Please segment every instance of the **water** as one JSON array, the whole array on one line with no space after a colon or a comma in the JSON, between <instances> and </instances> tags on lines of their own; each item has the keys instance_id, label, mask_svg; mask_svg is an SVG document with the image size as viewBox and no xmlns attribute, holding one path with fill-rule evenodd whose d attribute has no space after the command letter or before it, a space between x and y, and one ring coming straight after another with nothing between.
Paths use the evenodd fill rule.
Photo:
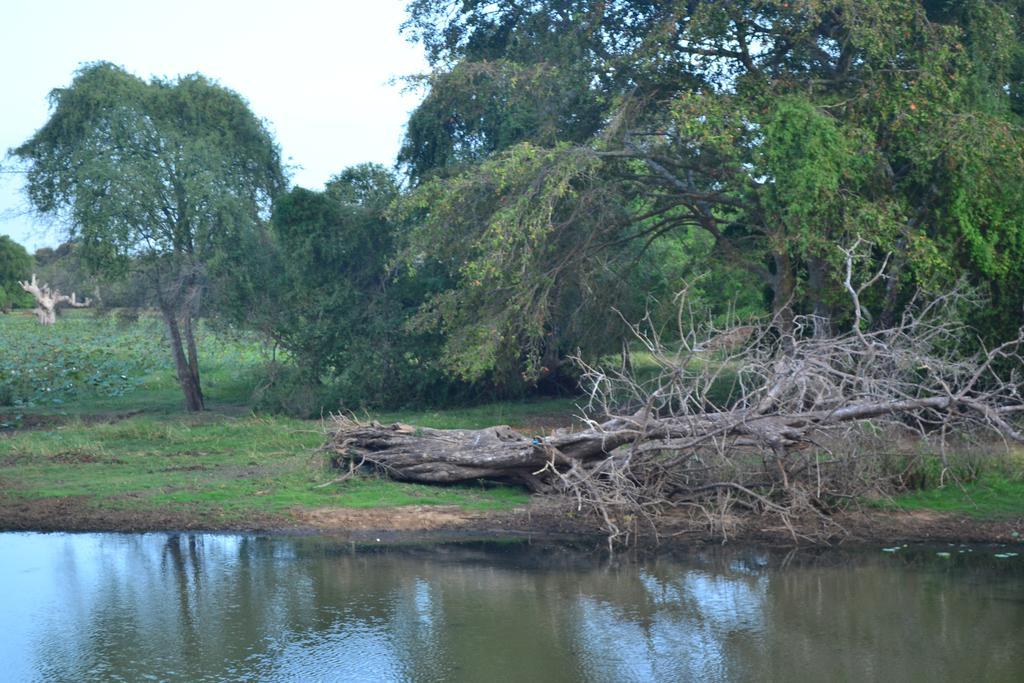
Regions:
<instances>
[{"instance_id":1,"label":"water","mask_svg":"<svg viewBox=\"0 0 1024 683\"><path fill-rule=\"evenodd\" d=\"M846 680L1024 680L1024 556L994 557L1021 549L944 547L786 553L753 548L687 550L645 559L618 559L552 544L475 543L363 548L327 539L190 534L38 534L0 533L0 681L185 680L527 681Z\"/></svg>"}]
</instances>

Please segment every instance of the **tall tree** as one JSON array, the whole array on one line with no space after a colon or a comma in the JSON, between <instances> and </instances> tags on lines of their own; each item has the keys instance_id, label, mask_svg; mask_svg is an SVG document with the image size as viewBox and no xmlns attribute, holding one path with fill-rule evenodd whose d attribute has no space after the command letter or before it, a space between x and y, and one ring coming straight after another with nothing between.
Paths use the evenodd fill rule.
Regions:
<instances>
[{"instance_id":1,"label":"tall tree","mask_svg":"<svg viewBox=\"0 0 1024 683\"><path fill-rule=\"evenodd\" d=\"M1019 264L1024 254L1024 133L1020 106L1024 83L1024 4L1017 0L883 0L731 0L727 2L542 0L507 3L419 0L410 4L409 30L423 41L438 70L451 75L499 57L519 63L533 45L549 64L559 64L559 51L547 49L553 34L576 36L590 77L577 79L580 88L600 92L600 126L581 142L564 133L551 137L527 135L468 165L461 157L448 173L418 174L414 205L421 215L412 253L422 253L427 243L455 264L458 284L423 311L462 342L462 353L493 364L503 343L545 349L556 330L565 329L563 309L575 313L608 305L593 295L571 307L573 290L609 292L596 281L627 282L639 254L696 230L712 241L716 260L747 272L746 280L763 289L781 334L790 334L796 313L817 313L819 321L842 314L842 282L835 245L859 236L894 254L888 289L872 303L878 321L892 321L912 287L941 288L965 274L1009 303L1020 290ZM1019 302L1004 305L1002 317L1020 319ZM493 312L486 321L466 310ZM574 349L580 333L561 346ZM421 134L410 126L409 142Z\"/></svg>"},{"instance_id":2,"label":"tall tree","mask_svg":"<svg viewBox=\"0 0 1024 683\"><path fill-rule=\"evenodd\" d=\"M71 238L80 242L83 255L96 269L112 274L135 268L145 277L148 293L166 322L169 343L188 411L204 409L194 329L208 275L207 266L225 244L233 243L267 217L271 200L285 185L277 147L266 128L239 95L197 74L173 80L153 79L148 83L107 62L83 66L69 86L51 91L51 118L37 133L10 153L28 163L28 196L38 211L61 218Z\"/></svg>"}]
</instances>

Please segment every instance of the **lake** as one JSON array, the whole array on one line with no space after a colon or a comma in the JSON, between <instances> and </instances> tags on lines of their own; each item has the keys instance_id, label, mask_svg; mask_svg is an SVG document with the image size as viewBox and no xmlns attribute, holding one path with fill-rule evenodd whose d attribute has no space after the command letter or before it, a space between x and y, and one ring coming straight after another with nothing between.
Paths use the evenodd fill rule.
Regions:
<instances>
[{"instance_id":1,"label":"lake","mask_svg":"<svg viewBox=\"0 0 1024 683\"><path fill-rule=\"evenodd\" d=\"M609 557L605 549L546 542L475 542L361 546L330 538L207 534L61 534L1 533L0 538L0 680L378 681L563 681L1024 680L1024 553L1019 547L935 546L787 551L745 546L696 546L642 556Z\"/></svg>"}]
</instances>

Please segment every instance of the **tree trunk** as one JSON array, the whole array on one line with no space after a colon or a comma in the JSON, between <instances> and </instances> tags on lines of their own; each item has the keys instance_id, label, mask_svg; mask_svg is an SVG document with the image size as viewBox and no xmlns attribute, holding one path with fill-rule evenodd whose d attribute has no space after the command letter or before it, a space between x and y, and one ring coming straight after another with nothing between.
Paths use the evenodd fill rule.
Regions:
<instances>
[{"instance_id":1,"label":"tree trunk","mask_svg":"<svg viewBox=\"0 0 1024 683\"><path fill-rule=\"evenodd\" d=\"M41 302L34 311L40 324L45 325L53 325L56 321L56 315L54 307L44 307Z\"/></svg>"},{"instance_id":2,"label":"tree trunk","mask_svg":"<svg viewBox=\"0 0 1024 683\"><path fill-rule=\"evenodd\" d=\"M792 337L794 330L794 322L793 301L796 290L796 281L792 266L792 262L787 252L781 251L775 253L773 257L775 268L772 309L774 319L774 323L787 347L791 346Z\"/></svg>"},{"instance_id":3,"label":"tree trunk","mask_svg":"<svg viewBox=\"0 0 1024 683\"><path fill-rule=\"evenodd\" d=\"M204 398L202 394L199 369L197 347L195 342L193 321L190 314L186 314L184 321L184 329L187 353L187 358L188 368L192 384L195 388L195 393L198 397L199 410L202 410L204 405Z\"/></svg>"},{"instance_id":4,"label":"tree trunk","mask_svg":"<svg viewBox=\"0 0 1024 683\"><path fill-rule=\"evenodd\" d=\"M190 346L191 364L185 353L180 326L174 311L169 306L162 306L161 310L166 324L179 383L185 397L186 409L190 412L199 412L205 409L199 381L198 366L194 342L191 338L191 322L186 315L186 330L190 339Z\"/></svg>"},{"instance_id":5,"label":"tree trunk","mask_svg":"<svg viewBox=\"0 0 1024 683\"><path fill-rule=\"evenodd\" d=\"M900 291L900 281L906 262L906 249L905 240L901 239L898 243L886 284L883 309L879 319L879 326L884 328L894 325L897 315Z\"/></svg>"},{"instance_id":6,"label":"tree trunk","mask_svg":"<svg viewBox=\"0 0 1024 683\"><path fill-rule=\"evenodd\" d=\"M814 337L821 339L832 336L831 322L832 314L831 308L825 300L826 286L828 279L828 264L824 259L818 256L808 258L808 294L811 300L813 308L813 315Z\"/></svg>"}]
</instances>

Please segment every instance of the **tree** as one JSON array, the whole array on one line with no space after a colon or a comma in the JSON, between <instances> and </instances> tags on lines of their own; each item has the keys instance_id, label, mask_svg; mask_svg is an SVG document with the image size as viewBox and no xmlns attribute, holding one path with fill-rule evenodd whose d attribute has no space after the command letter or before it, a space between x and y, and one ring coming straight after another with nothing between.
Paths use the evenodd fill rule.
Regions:
<instances>
[{"instance_id":1,"label":"tree","mask_svg":"<svg viewBox=\"0 0 1024 683\"><path fill-rule=\"evenodd\" d=\"M427 87L427 96L410 117L399 161L414 183L434 175L448 175L464 164L481 161L489 155L525 141L549 146L561 141L583 142L602 128L610 103L631 78L623 69L602 69L619 44L633 42L649 28L649 16L659 3L642 1L599 3L576 0L554 0L495 4L478 0L459 2L414 0L408 4L409 18L402 28L410 38L423 43L433 74L418 81Z\"/></svg>"},{"instance_id":2,"label":"tree","mask_svg":"<svg viewBox=\"0 0 1024 683\"><path fill-rule=\"evenodd\" d=\"M33 260L24 247L6 235L1 235L0 240L0 310L8 312L14 305L24 303L24 297L18 282L29 277L33 264Z\"/></svg>"},{"instance_id":3,"label":"tree","mask_svg":"<svg viewBox=\"0 0 1024 683\"><path fill-rule=\"evenodd\" d=\"M608 292L596 282L626 282L655 244L697 231L714 245L709 267L745 271L745 281L763 291L779 335L791 335L794 316L806 313L823 322L851 315L843 296L838 245L863 237L877 245L875 259L894 253L887 286L867 303L877 325L891 325L915 288L942 291L963 276L992 293L1005 328L1020 320L1020 262L1024 254L1024 169L1022 5L1018 0L974 0L964 3L912 0L863 3L858 0L686 2L548 0L505 4L419 0L410 4L409 30L424 43L441 74L431 77L454 102L450 80L484 62L561 64L551 34L574 36L589 77L574 81L602 107L598 128L580 139L578 130L545 136L527 132L514 141L466 88L453 111L480 112L481 120L451 129L452 149L486 149L482 159L458 153L445 173L419 171L441 157L424 153L420 166L406 162L417 185L412 204L420 213L413 255L429 243L451 263L456 284L422 312L460 341L462 354L493 368L501 345L545 350L554 331L569 329L561 312L608 305L592 296L573 307L572 291ZM576 330L560 347L570 349L591 336ZM488 328L464 311L488 311ZM410 125L408 154L423 135ZM543 57L524 58L534 47Z\"/></svg>"},{"instance_id":4,"label":"tree","mask_svg":"<svg viewBox=\"0 0 1024 683\"><path fill-rule=\"evenodd\" d=\"M233 312L235 322L259 330L286 352L292 364L273 375L263 399L299 414L319 414L325 406L403 405L428 395L434 400L443 400L442 374L430 365L438 345L429 335L409 330L405 324L425 298L424 290L432 285L429 269L415 273L395 267L395 247L401 227L388 211L400 191L395 174L378 164L362 164L342 170L320 192L298 187L277 197L269 225L237 245L220 268L231 273L216 289L220 310Z\"/></svg>"},{"instance_id":5,"label":"tree","mask_svg":"<svg viewBox=\"0 0 1024 683\"><path fill-rule=\"evenodd\" d=\"M114 276L135 269L146 284L146 295L161 311L186 406L191 412L204 409L194 328L208 280L208 265L225 246L237 242L267 217L271 200L285 185L278 150L269 132L239 95L196 73L176 80L154 79L148 83L111 64L101 62L82 67L69 87L51 91L51 117L44 127L11 153L28 164L27 194L37 211L62 218L71 239L79 243L83 257L97 270Z\"/></svg>"},{"instance_id":6,"label":"tree","mask_svg":"<svg viewBox=\"0 0 1024 683\"><path fill-rule=\"evenodd\" d=\"M36 303L35 312L39 323L43 325L53 325L56 321L56 313L58 306L65 305L78 308L91 306L91 300L87 298L83 301L78 301L76 293L72 292L70 296L62 294L58 289L53 289L46 283L41 285L37 283L36 273L33 273L30 281L23 281L19 282L20 287L34 298Z\"/></svg>"},{"instance_id":7,"label":"tree","mask_svg":"<svg viewBox=\"0 0 1024 683\"><path fill-rule=\"evenodd\" d=\"M844 252L843 279L854 313L849 330L822 336L814 320L797 315L792 338L781 338L764 325L725 329L697 325L697 334L667 349L649 329L633 328L658 370L639 378L628 369L606 370L587 365L585 381L593 420L543 436L520 433L506 426L467 430L424 429L403 424L362 423L340 415L328 445L336 454L334 464L352 473L358 468L373 469L397 480L446 484L485 479L523 484L535 491L562 494L575 510L588 510L602 521L612 540L633 533L639 520L651 523L656 536L666 515L690 508L723 532L734 505L757 514L778 516L796 539L795 519L811 516L824 539L838 529L830 514L875 487L883 491L893 476L864 464L902 438L913 437L917 445L935 444L947 469L947 442L987 434L999 442L1024 444L1019 417L1024 411L1020 392L1024 325L1013 338L987 349L957 317L965 295L959 291L909 304L896 325L863 331L861 298L882 279L883 269L860 281L854 274L864 259L857 242Z\"/></svg>"}]
</instances>

